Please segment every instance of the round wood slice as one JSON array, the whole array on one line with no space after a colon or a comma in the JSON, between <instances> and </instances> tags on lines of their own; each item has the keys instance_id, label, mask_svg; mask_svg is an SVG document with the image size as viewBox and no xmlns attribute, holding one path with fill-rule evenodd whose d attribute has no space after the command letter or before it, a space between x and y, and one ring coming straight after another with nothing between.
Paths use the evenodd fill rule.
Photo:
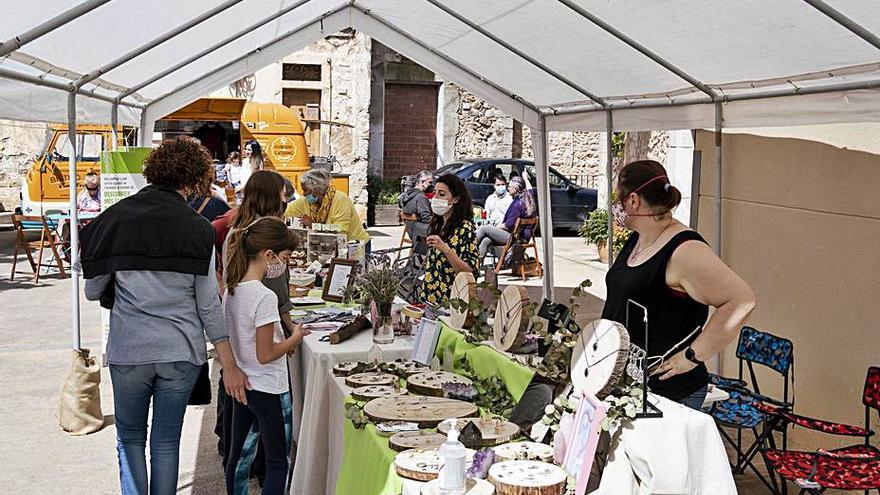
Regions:
<instances>
[{"instance_id":1,"label":"round wood slice","mask_svg":"<svg viewBox=\"0 0 880 495\"><path fill-rule=\"evenodd\" d=\"M561 467L540 461L505 461L491 465L489 471L488 480L495 486L497 495L560 495L565 491L567 480L567 474Z\"/></svg>"},{"instance_id":2,"label":"round wood slice","mask_svg":"<svg viewBox=\"0 0 880 495\"><path fill-rule=\"evenodd\" d=\"M442 464L438 449L423 450L425 449L412 449L398 453L394 461L397 474L402 477L419 481L429 481L437 478ZM469 467L473 459L475 451L467 448L466 455L466 466Z\"/></svg>"},{"instance_id":3,"label":"round wood slice","mask_svg":"<svg viewBox=\"0 0 880 495\"><path fill-rule=\"evenodd\" d=\"M623 376L629 356L630 345L628 332L624 326L611 320L600 319L587 324L582 330L572 351L570 367L570 376L575 392L592 394L601 399L607 396Z\"/></svg>"},{"instance_id":4,"label":"round wood slice","mask_svg":"<svg viewBox=\"0 0 880 495\"><path fill-rule=\"evenodd\" d=\"M354 399L362 401L369 401L376 398L404 395L408 393L405 389L396 388L392 385L369 385L354 389L351 394Z\"/></svg>"},{"instance_id":5,"label":"round wood slice","mask_svg":"<svg viewBox=\"0 0 880 495\"><path fill-rule=\"evenodd\" d=\"M509 442L520 435L520 428L515 424L502 419L462 419L457 422L456 430L460 432L470 420L479 428L482 436L481 447L489 447ZM447 423L443 423L438 426L438 431L444 435L448 433L449 427Z\"/></svg>"},{"instance_id":6,"label":"round wood slice","mask_svg":"<svg viewBox=\"0 0 880 495\"><path fill-rule=\"evenodd\" d=\"M525 339L532 314L528 293L523 286L509 285L504 290L499 298L497 306L493 325L494 335L494 344L497 349L507 351L521 347Z\"/></svg>"},{"instance_id":7,"label":"round wood slice","mask_svg":"<svg viewBox=\"0 0 880 495\"><path fill-rule=\"evenodd\" d=\"M380 372L366 372L352 375L345 378L346 385L355 388L373 385L391 385L396 381L400 379L394 375Z\"/></svg>"},{"instance_id":8,"label":"round wood slice","mask_svg":"<svg viewBox=\"0 0 880 495\"><path fill-rule=\"evenodd\" d=\"M449 300L459 299L469 305L470 301L476 299L476 281L474 275L470 272L461 272L456 275L450 291ZM461 311L454 308L449 309L450 314L446 320L453 329L464 329L472 326L475 315L468 307Z\"/></svg>"},{"instance_id":9,"label":"round wood slice","mask_svg":"<svg viewBox=\"0 0 880 495\"><path fill-rule=\"evenodd\" d=\"M495 492L495 488L490 482L481 479L467 478L465 482L465 490L463 495L493 495ZM435 479L424 484L421 489L421 495L441 495L440 488L440 479Z\"/></svg>"},{"instance_id":10,"label":"round wood slice","mask_svg":"<svg viewBox=\"0 0 880 495\"><path fill-rule=\"evenodd\" d=\"M443 397L442 385L445 383L460 383L468 385L473 385L470 379L454 373L442 371L427 371L412 375L407 378L407 389L414 394L431 396L436 397Z\"/></svg>"},{"instance_id":11,"label":"round wood slice","mask_svg":"<svg viewBox=\"0 0 880 495\"><path fill-rule=\"evenodd\" d=\"M434 432L421 430L419 431L408 431L396 433L389 438L389 447L398 452L411 449L421 449L426 450L439 448L442 443L446 441L447 436Z\"/></svg>"},{"instance_id":12,"label":"round wood slice","mask_svg":"<svg viewBox=\"0 0 880 495\"><path fill-rule=\"evenodd\" d=\"M433 428L442 421L449 418L471 417L477 414L477 407L470 403L457 400L437 397L415 396L410 395L375 399L365 404L364 413L375 422L396 421L406 421L418 423L421 428Z\"/></svg>"},{"instance_id":13,"label":"round wood slice","mask_svg":"<svg viewBox=\"0 0 880 495\"><path fill-rule=\"evenodd\" d=\"M550 445L542 443L527 441L521 442L514 442L492 447L496 455L501 460L537 460L545 462L552 462L554 454L553 449Z\"/></svg>"},{"instance_id":14,"label":"round wood slice","mask_svg":"<svg viewBox=\"0 0 880 495\"><path fill-rule=\"evenodd\" d=\"M397 370L401 371L404 375L408 377L415 374L425 372L430 370L430 368L414 361L410 360L397 360L389 364L394 365Z\"/></svg>"},{"instance_id":15,"label":"round wood slice","mask_svg":"<svg viewBox=\"0 0 880 495\"><path fill-rule=\"evenodd\" d=\"M356 361L345 361L336 364L333 368L333 372L334 376L341 377L345 377L351 375L352 370L356 368L359 363Z\"/></svg>"}]
</instances>

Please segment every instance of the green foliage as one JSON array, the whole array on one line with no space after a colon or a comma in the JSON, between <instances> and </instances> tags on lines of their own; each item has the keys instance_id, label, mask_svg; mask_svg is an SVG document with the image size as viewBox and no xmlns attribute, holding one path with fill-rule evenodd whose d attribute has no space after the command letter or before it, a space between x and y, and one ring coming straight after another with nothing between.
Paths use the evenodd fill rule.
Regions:
<instances>
[{"instance_id":1,"label":"green foliage","mask_svg":"<svg viewBox=\"0 0 880 495\"><path fill-rule=\"evenodd\" d=\"M368 195L370 203L381 205L397 205L398 200L400 193L400 181L391 179L387 180L380 177L372 175L368 177Z\"/></svg>"},{"instance_id":2,"label":"green foliage","mask_svg":"<svg viewBox=\"0 0 880 495\"><path fill-rule=\"evenodd\" d=\"M466 359L462 363L465 374L472 380L474 388L478 391L478 396L475 404L479 407L491 413L505 418L509 417L517 403L507 389L503 380L500 376L496 375L481 378L477 376Z\"/></svg>"},{"instance_id":3,"label":"green foliage","mask_svg":"<svg viewBox=\"0 0 880 495\"><path fill-rule=\"evenodd\" d=\"M367 265L366 270L360 272L347 289L343 291L343 298L348 302L354 302L367 305L371 301L375 301L377 305L391 304L394 300L400 286L400 274L389 265L372 263Z\"/></svg>"},{"instance_id":4,"label":"green foliage","mask_svg":"<svg viewBox=\"0 0 880 495\"><path fill-rule=\"evenodd\" d=\"M591 280L587 279L575 287L569 300L569 318L570 324L565 328L561 328L551 336L548 331L541 326L534 332L549 346L547 353L540 363L532 363L531 365L537 373L557 383L567 383L570 379L570 365L572 350L576 344L581 329L574 322L581 305L578 300L592 284Z\"/></svg>"},{"instance_id":5,"label":"green foliage","mask_svg":"<svg viewBox=\"0 0 880 495\"><path fill-rule=\"evenodd\" d=\"M608 234L608 211L605 209L597 209L589 214L587 218L579 229L579 235L585 239L589 244L598 244L601 242L607 242ZM614 251L615 255L620 252L626 242L632 233L629 229L622 228L616 225L614 227Z\"/></svg>"},{"instance_id":6,"label":"green foliage","mask_svg":"<svg viewBox=\"0 0 880 495\"><path fill-rule=\"evenodd\" d=\"M624 158L626 132L613 132L612 135L612 144L611 142L612 153L615 158Z\"/></svg>"},{"instance_id":7,"label":"green foliage","mask_svg":"<svg viewBox=\"0 0 880 495\"><path fill-rule=\"evenodd\" d=\"M369 421L364 412L364 404L359 402L345 404L345 418L351 421L353 425L356 429L363 429Z\"/></svg>"},{"instance_id":8,"label":"green foliage","mask_svg":"<svg viewBox=\"0 0 880 495\"><path fill-rule=\"evenodd\" d=\"M478 344L488 340L492 340L494 331L492 326L487 323L492 310L496 307L497 301L501 293L497 286L489 284L485 282L476 283L476 288L478 292L488 291L490 297L486 308L483 303L479 298L474 298L466 303L460 299L449 299L446 305L446 309L453 309L460 312L467 310L474 315L474 321L470 329L461 329L466 341L473 344Z\"/></svg>"}]
</instances>

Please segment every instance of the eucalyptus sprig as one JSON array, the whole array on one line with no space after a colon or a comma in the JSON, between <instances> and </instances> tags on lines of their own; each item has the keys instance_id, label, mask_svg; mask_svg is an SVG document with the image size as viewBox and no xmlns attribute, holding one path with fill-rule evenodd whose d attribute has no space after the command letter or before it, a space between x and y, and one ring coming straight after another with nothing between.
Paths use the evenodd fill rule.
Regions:
<instances>
[{"instance_id":1,"label":"eucalyptus sprig","mask_svg":"<svg viewBox=\"0 0 880 495\"><path fill-rule=\"evenodd\" d=\"M369 421L369 420L364 411L364 403L358 402L345 404L345 418L351 421L353 425L356 429L363 429Z\"/></svg>"},{"instance_id":2,"label":"eucalyptus sprig","mask_svg":"<svg viewBox=\"0 0 880 495\"><path fill-rule=\"evenodd\" d=\"M497 375L492 375L485 377L478 377L470 365L469 361L465 359L462 364L465 373L472 381L474 387L478 393L475 403L478 407L482 408L492 414L506 418L509 417L516 405L514 398L507 389L503 380Z\"/></svg>"}]
</instances>

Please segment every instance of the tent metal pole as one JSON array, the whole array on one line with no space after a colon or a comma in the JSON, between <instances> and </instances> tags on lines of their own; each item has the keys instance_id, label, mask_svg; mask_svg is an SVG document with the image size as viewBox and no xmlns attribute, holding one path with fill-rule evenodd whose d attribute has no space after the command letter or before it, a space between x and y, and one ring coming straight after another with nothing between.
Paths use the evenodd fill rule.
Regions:
<instances>
[{"instance_id":1,"label":"tent metal pole","mask_svg":"<svg viewBox=\"0 0 880 495\"><path fill-rule=\"evenodd\" d=\"M602 29L629 46L636 50L701 91L713 99L718 98L716 92L694 77L685 72L640 43L631 38L582 7L571 0L556 0L566 6L598 27Z\"/></svg>"},{"instance_id":2,"label":"tent metal pole","mask_svg":"<svg viewBox=\"0 0 880 495\"><path fill-rule=\"evenodd\" d=\"M612 213L613 195L613 162L614 158L612 138L613 138L613 113L609 109L606 113L606 186L607 202L606 206L608 214L607 235L608 263L609 269L613 265L614 261L613 243L614 239L614 221Z\"/></svg>"},{"instance_id":3,"label":"tent metal pole","mask_svg":"<svg viewBox=\"0 0 880 495\"><path fill-rule=\"evenodd\" d=\"M200 59L257 29L283 16L301 6L312 0L300 0L253 24L175 65L136 85L119 94L118 99L124 98L148 86L195 61Z\"/></svg>"},{"instance_id":4,"label":"tent metal pole","mask_svg":"<svg viewBox=\"0 0 880 495\"><path fill-rule=\"evenodd\" d=\"M71 151L69 159L69 175L68 182L69 196L70 236L71 282L72 348L78 351L81 347L79 289L79 272L72 268L78 266L79 252L78 218L77 205L77 141L76 124L77 120L76 111L76 91L69 91L67 103L68 121L68 137L71 147Z\"/></svg>"},{"instance_id":5,"label":"tent metal pole","mask_svg":"<svg viewBox=\"0 0 880 495\"><path fill-rule=\"evenodd\" d=\"M419 40L405 31L372 12L364 9L358 5L354 5L353 8L363 14L375 20L389 29L394 31L411 42L418 45L427 51L466 73L470 76L481 80L498 91L503 93L513 98L535 112L541 113L537 106L525 100L521 97L489 80L482 76L475 73L470 69L462 65L448 56Z\"/></svg>"},{"instance_id":6,"label":"tent metal pole","mask_svg":"<svg viewBox=\"0 0 880 495\"><path fill-rule=\"evenodd\" d=\"M232 7L244 0L228 0L210 10L209 10L138 48L125 54L113 61L84 75L71 83L72 87L77 89L91 81L131 60L199 24Z\"/></svg>"},{"instance_id":7,"label":"tent metal pole","mask_svg":"<svg viewBox=\"0 0 880 495\"><path fill-rule=\"evenodd\" d=\"M118 103L114 102L111 106L111 127L112 139L111 150L116 151L118 147L118 132L117 128L118 124Z\"/></svg>"},{"instance_id":8,"label":"tent metal pole","mask_svg":"<svg viewBox=\"0 0 880 495\"><path fill-rule=\"evenodd\" d=\"M426 1L462 23L510 51L569 87L577 91L604 108L608 105L604 99L588 90L566 77L497 36L437 0L426 0Z\"/></svg>"},{"instance_id":9,"label":"tent metal pole","mask_svg":"<svg viewBox=\"0 0 880 495\"><path fill-rule=\"evenodd\" d=\"M20 34L0 44L0 57L4 57L25 45L45 35L110 1L111 0L88 0L77 5L39 25ZM12 15L9 11L7 14Z\"/></svg>"},{"instance_id":10,"label":"tent metal pole","mask_svg":"<svg viewBox=\"0 0 880 495\"><path fill-rule=\"evenodd\" d=\"M178 86L172 90L153 100L150 105L151 106L164 99L170 95L190 86L215 73L221 72L226 69L246 59L253 54L269 48L291 36L295 35L319 23L324 19L349 8L348 3L324 14L322 14L290 30L266 43L211 71L191 80L184 84Z\"/></svg>"},{"instance_id":11,"label":"tent metal pole","mask_svg":"<svg viewBox=\"0 0 880 495\"><path fill-rule=\"evenodd\" d=\"M872 32L834 8L822 0L803 0L807 3L851 32L869 43L880 50L880 38Z\"/></svg>"},{"instance_id":12,"label":"tent metal pole","mask_svg":"<svg viewBox=\"0 0 880 495\"><path fill-rule=\"evenodd\" d=\"M727 102L748 101L800 95L822 94L851 91L876 89L880 88L880 79L834 84L824 86L812 87L788 88L784 90L770 90L747 94L727 95L719 97L718 101ZM705 105L715 103L710 98L701 98L692 100L670 100L645 102L637 101L630 103L609 103L609 109L616 110L659 108L700 105ZM551 109L541 110L543 115L573 115L604 111L591 106L579 105L573 105L566 107L558 107Z\"/></svg>"},{"instance_id":13,"label":"tent metal pole","mask_svg":"<svg viewBox=\"0 0 880 495\"><path fill-rule=\"evenodd\" d=\"M722 192L722 105L720 102L715 104L715 186L715 248L715 252L720 258L722 255Z\"/></svg>"},{"instance_id":14,"label":"tent metal pole","mask_svg":"<svg viewBox=\"0 0 880 495\"><path fill-rule=\"evenodd\" d=\"M152 141L152 134L147 128L147 109L145 108L142 112L140 118L138 137L138 146L143 147L150 146ZM148 132L150 134L150 138L148 142L147 136Z\"/></svg>"},{"instance_id":15,"label":"tent metal pole","mask_svg":"<svg viewBox=\"0 0 880 495\"><path fill-rule=\"evenodd\" d=\"M553 301L554 286L553 275L553 245L552 212L548 175L548 156L546 123L546 117L540 117L539 129L534 129L533 149L537 176L537 186L539 210L539 222L543 253L544 274L543 281L543 298Z\"/></svg>"},{"instance_id":16,"label":"tent metal pole","mask_svg":"<svg viewBox=\"0 0 880 495\"><path fill-rule=\"evenodd\" d=\"M69 84L47 80L37 76L22 73L0 67L0 78L14 80L27 83L38 86L42 86L63 91L67 94L70 90ZM78 90L78 95L86 96L95 99L112 103L115 98L95 93L89 90L82 89ZM142 105L120 101L119 104L125 106L139 109L144 107Z\"/></svg>"}]
</instances>

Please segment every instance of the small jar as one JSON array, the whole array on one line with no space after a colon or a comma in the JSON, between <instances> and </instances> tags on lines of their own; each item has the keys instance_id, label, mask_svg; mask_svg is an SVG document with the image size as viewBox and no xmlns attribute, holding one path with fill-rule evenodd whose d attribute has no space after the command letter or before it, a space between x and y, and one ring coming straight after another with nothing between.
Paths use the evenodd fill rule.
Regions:
<instances>
[{"instance_id":1,"label":"small jar","mask_svg":"<svg viewBox=\"0 0 880 495\"><path fill-rule=\"evenodd\" d=\"M408 305L400 309L401 320L400 325L402 335L412 335L417 329L424 312L416 306Z\"/></svg>"}]
</instances>

